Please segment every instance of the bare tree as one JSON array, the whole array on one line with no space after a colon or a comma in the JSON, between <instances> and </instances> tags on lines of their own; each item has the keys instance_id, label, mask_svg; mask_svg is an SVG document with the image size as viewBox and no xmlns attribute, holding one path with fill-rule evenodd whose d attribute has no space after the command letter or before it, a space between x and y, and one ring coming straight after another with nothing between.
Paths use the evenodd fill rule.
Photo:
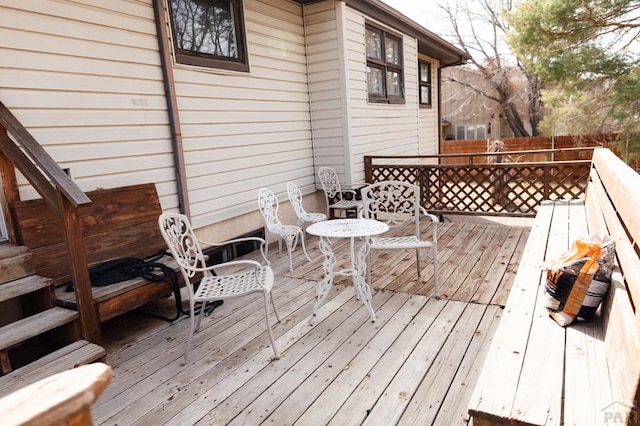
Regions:
<instances>
[{"instance_id":1,"label":"bare tree","mask_svg":"<svg viewBox=\"0 0 640 426\"><path fill-rule=\"evenodd\" d=\"M503 15L504 11L511 10L511 0L479 0L471 2L464 0L458 0L438 5L451 24L452 33L447 36L471 57L471 66L483 76L481 83L450 77L449 81L468 87L491 102L497 104L503 116L516 137L526 137L538 134L538 125L542 117L541 86L539 80L523 66L521 62L511 53L505 41L508 28ZM522 117L527 117L532 129L532 134L529 134ZM524 110L521 105L525 105Z\"/></svg>"}]
</instances>

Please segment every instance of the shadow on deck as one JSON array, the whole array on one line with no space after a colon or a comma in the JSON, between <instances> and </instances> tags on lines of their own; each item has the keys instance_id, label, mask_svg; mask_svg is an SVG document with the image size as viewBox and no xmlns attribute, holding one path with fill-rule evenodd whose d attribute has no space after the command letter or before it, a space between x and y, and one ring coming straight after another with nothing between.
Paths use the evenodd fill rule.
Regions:
<instances>
[{"instance_id":1,"label":"shadow on deck","mask_svg":"<svg viewBox=\"0 0 640 426\"><path fill-rule=\"evenodd\" d=\"M372 303L378 319L373 323L347 280L337 281L311 326L310 321L317 280L322 279L321 258L316 238L307 236L307 247L313 262L306 262L299 248L295 252L293 273L289 273L287 253L277 254L277 246L271 247L270 256L276 276L274 295L282 321L273 328L282 357L274 361L264 325L261 294L230 300L203 321L187 366L180 366L188 330L186 317L171 324L145 315L125 315L105 324L107 363L113 367L114 379L92 410L96 424L158 424L317 425L468 424L467 405L517 269L530 228L503 226L487 223L446 223L439 228L440 301L433 298L433 268L425 256L421 281L417 280L414 252L389 251L374 255L372 275ZM171 313L172 298L145 307L159 313Z\"/></svg>"}]
</instances>

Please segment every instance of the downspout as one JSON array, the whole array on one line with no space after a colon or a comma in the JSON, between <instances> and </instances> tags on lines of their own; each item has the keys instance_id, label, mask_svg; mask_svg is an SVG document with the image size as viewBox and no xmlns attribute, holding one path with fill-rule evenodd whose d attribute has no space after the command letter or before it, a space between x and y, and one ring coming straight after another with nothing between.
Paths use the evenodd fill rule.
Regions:
<instances>
[{"instance_id":1,"label":"downspout","mask_svg":"<svg viewBox=\"0 0 640 426\"><path fill-rule=\"evenodd\" d=\"M163 0L154 0L153 3L159 49L168 114L171 135L172 147L176 177L176 181L180 212L190 217L190 206L188 196L185 165L184 152L175 86L175 82L173 74L172 59L168 43L167 15L164 7Z\"/></svg>"},{"instance_id":2,"label":"downspout","mask_svg":"<svg viewBox=\"0 0 640 426\"><path fill-rule=\"evenodd\" d=\"M442 106L441 83L441 67L438 67L437 72L437 88L438 94L437 98L438 102L437 108L438 108L437 119L437 123L438 147L439 147L438 151L438 155L442 154L443 150L442 125ZM441 161L441 157L438 157L440 163Z\"/></svg>"},{"instance_id":3,"label":"downspout","mask_svg":"<svg viewBox=\"0 0 640 426\"><path fill-rule=\"evenodd\" d=\"M309 69L308 42L306 9L304 2L301 7L303 22L303 31L305 54L305 64L306 80L309 112L311 144L313 165L314 187L316 191L319 189L317 181L317 170L318 166L317 162L314 132L314 119L313 115L311 87Z\"/></svg>"}]
</instances>

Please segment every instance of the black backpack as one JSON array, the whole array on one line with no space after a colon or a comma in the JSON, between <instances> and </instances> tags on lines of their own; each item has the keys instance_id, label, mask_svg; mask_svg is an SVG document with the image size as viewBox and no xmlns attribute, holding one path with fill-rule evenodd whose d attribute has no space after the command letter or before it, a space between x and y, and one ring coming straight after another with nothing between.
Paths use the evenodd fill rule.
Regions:
<instances>
[{"instance_id":1,"label":"black backpack","mask_svg":"<svg viewBox=\"0 0 640 426\"><path fill-rule=\"evenodd\" d=\"M157 315L150 314L168 321L174 321L182 315L189 315L191 312L183 310L179 281L176 272L170 267L158 261L165 256L172 256L167 252L163 250L158 253L143 259L135 258L124 258L114 259L89 268L89 275L92 287L101 287L131 279L140 278L153 282L170 282L174 295L176 306L176 314L175 318L168 318ZM215 307L222 305L223 301L217 301L213 302L208 302L205 308L205 315L209 316ZM73 291L73 285L69 284L66 289L68 291Z\"/></svg>"}]
</instances>

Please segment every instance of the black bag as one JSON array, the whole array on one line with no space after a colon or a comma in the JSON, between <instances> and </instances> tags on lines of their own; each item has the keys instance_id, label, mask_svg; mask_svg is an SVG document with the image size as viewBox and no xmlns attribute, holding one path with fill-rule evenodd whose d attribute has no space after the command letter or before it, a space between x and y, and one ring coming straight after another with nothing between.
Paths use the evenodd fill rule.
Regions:
<instances>
[{"instance_id":1,"label":"black bag","mask_svg":"<svg viewBox=\"0 0 640 426\"><path fill-rule=\"evenodd\" d=\"M122 258L111 260L89 268L89 275L92 287L100 287L136 278L143 278L148 281L155 282L159 282L166 281L171 283L176 305L176 318L168 318L156 315L155 316L170 321L174 321L182 315L189 315L191 312L183 310L179 282L176 272L170 267L158 261L166 255L171 256L167 251L161 251L157 254L143 259L135 258ZM213 302L209 302L205 308L205 315L210 315L214 308L221 305L224 301L217 301ZM66 289L68 292L73 291L73 285L69 284Z\"/></svg>"}]
</instances>

